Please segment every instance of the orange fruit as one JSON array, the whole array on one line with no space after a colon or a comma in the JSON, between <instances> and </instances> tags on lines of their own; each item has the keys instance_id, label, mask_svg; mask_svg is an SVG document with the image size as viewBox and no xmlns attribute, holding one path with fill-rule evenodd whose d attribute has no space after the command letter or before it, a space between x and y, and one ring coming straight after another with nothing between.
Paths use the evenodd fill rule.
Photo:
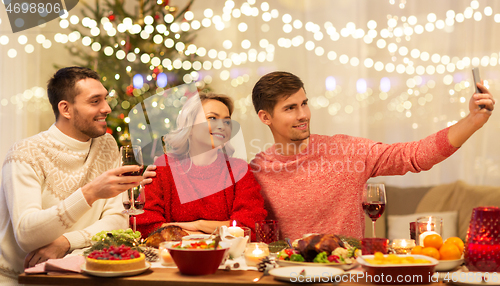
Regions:
<instances>
[{"instance_id":1,"label":"orange fruit","mask_svg":"<svg viewBox=\"0 0 500 286\"><path fill-rule=\"evenodd\" d=\"M461 254L462 252L463 254L464 247L464 243L460 238L456 237L451 237L447 239L446 239L444 243L451 243L455 245L459 248Z\"/></svg>"},{"instance_id":2,"label":"orange fruit","mask_svg":"<svg viewBox=\"0 0 500 286\"><path fill-rule=\"evenodd\" d=\"M424 241L423 240L424 247L435 247L433 248L438 249L442 246L443 242L442 238L440 235L436 234L433 234L425 236Z\"/></svg>"},{"instance_id":3,"label":"orange fruit","mask_svg":"<svg viewBox=\"0 0 500 286\"><path fill-rule=\"evenodd\" d=\"M439 250L440 258L442 260L452 260L459 259L461 258L461 254L460 250L455 244L448 242L449 243L444 243Z\"/></svg>"},{"instance_id":4,"label":"orange fruit","mask_svg":"<svg viewBox=\"0 0 500 286\"><path fill-rule=\"evenodd\" d=\"M440 259L440 255L439 250L433 247L424 247L422 250L422 254L427 256L432 257L438 260Z\"/></svg>"},{"instance_id":5,"label":"orange fruit","mask_svg":"<svg viewBox=\"0 0 500 286\"><path fill-rule=\"evenodd\" d=\"M416 246L412 249L411 254L422 254L422 251L423 247L421 246Z\"/></svg>"}]
</instances>

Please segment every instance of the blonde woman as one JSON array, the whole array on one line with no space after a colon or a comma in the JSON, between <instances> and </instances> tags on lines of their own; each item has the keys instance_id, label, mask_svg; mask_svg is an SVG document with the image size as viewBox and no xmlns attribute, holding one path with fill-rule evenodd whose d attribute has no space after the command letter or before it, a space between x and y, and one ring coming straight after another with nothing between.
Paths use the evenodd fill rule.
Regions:
<instances>
[{"instance_id":1,"label":"blonde woman","mask_svg":"<svg viewBox=\"0 0 500 286\"><path fill-rule=\"evenodd\" d=\"M235 220L238 225L250 227L254 231L255 222L264 219L267 214L260 191L260 186L255 179L247 163L243 160L230 157L235 149L228 143L235 129L231 120L233 109L233 102L228 96L219 94L200 94L192 97L187 101L177 119L177 129L164 137L169 152L155 161L157 177L146 188L146 198L145 213L137 217L137 229L145 236L157 228L166 225L178 225L189 233L210 233L222 225L229 226Z\"/></svg>"}]
</instances>

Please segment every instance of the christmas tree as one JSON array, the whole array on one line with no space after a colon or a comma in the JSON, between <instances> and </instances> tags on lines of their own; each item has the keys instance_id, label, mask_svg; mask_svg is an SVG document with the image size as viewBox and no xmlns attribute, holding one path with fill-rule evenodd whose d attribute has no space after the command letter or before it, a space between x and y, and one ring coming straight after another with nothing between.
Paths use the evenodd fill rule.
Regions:
<instances>
[{"instance_id":1,"label":"christmas tree","mask_svg":"<svg viewBox=\"0 0 500 286\"><path fill-rule=\"evenodd\" d=\"M82 44L67 45L70 53L86 66L98 72L101 76L103 85L109 90L109 102L112 112L107 118L108 130L116 139L120 145L130 145L130 136L128 131L130 118L128 116L132 108L142 105L145 113L144 100L156 94L162 94L167 88L196 81L199 76L198 71L203 65L196 60L198 49L192 42L196 32L201 26L197 20L193 21L193 14L189 9L194 0L189 1L187 5L183 8L169 6L169 0L147 1L142 0L136 1L114 0L95 0L95 8L82 1L85 8L81 11L83 16L80 26L73 26L73 36L82 37ZM183 104L169 104L166 108L174 121ZM173 124L165 121L163 135L173 128ZM129 13L126 7L135 6L135 13ZM161 151L161 144L154 143L154 148ZM196 84L200 89L204 87L202 82ZM143 130L145 126L137 126Z\"/></svg>"}]
</instances>

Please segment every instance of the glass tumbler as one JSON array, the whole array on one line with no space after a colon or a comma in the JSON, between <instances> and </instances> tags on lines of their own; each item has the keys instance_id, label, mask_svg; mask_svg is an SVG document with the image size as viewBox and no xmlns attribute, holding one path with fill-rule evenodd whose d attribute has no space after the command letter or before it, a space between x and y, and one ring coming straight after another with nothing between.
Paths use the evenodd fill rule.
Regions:
<instances>
[{"instance_id":1,"label":"glass tumbler","mask_svg":"<svg viewBox=\"0 0 500 286\"><path fill-rule=\"evenodd\" d=\"M464 256L466 265L469 271L500 272L500 208L496 207L479 207L473 209L472 215L467 234L465 244L465 252Z\"/></svg>"},{"instance_id":2,"label":"glass tumbler","mask_svg":"<svg viewBox=\"0 0 500 286\"><path fill-rule=\"evenodd\" d=\"M262 220L264 221L260 221L256 222L256 228L255 226L256 234L256 238L257 242L262 242L268 244L279 240L279 228L278 221L274 220Z\"/></svg>"}]
</instances>

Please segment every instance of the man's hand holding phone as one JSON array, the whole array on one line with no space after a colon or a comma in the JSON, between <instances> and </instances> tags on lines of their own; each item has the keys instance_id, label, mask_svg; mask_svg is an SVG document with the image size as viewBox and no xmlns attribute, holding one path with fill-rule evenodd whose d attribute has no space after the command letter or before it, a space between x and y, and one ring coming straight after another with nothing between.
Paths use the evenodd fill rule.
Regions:
<instances>
[{"instance_id":1,"label":"man's hand holding phone","mask_svg":"<svg viewBox=\"0 0 500 286\"><path fill-rule=\"evenodd\" d=\"M489 90L485 87L480 79L479 72L477 68L473 68L472 74L473 73L475 88L476 89L469 103L469 109L470 113L469 116L472 120L472 124L477 128L479 128L485 124L491 115L494 108L495 101Z\"/></svg>"},{"instance_id":2,"label":"man's hand holding phone","mask_svg":"<svg viewBox=\"0 0 500 286\"><path fill-rule=\"evenodd\" d=\"M475 89L475 93L479 94L481 91L478 86L477 84L479 83L482 84L481 81L480 72L479 74L479 69L478 67L474 67L472 70L473 77ZM479 105L480 110L481 109L485 108L485 105Z\"/></svg>"}]
</instances>

